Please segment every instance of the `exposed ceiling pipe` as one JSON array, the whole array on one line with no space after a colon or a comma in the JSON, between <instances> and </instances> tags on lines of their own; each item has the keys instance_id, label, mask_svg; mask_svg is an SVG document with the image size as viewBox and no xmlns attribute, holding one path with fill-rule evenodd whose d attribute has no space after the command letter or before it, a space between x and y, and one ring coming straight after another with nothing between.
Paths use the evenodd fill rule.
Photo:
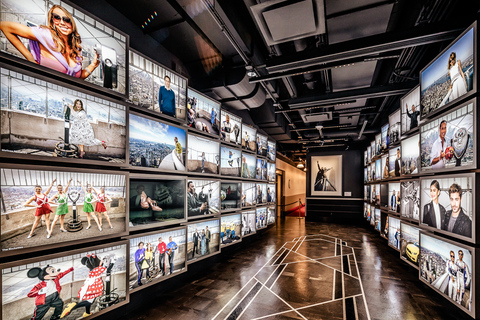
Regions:
<instances>
[{"instance_id":1,"label":"exposed ceiling pipe","mask_svg":"<svg viewBox=\"0 0 480 320\"><path fill-rule=\"evenodd\" d=\"M304 134L306 138L310 136L311 140L305 139L300 140L297 142L317 142L326 139L336 138L343 139L347 137L354 139L358 139L358 130L354 128L355 129L343 130L322 130L323 134L321 138L318 132L310 134ZM366 134L373 134L378 133L378 130L364 130L362 137L365 137Z\"/></svg>"},{"instance_id":2,"label":"exposed ceiling pipe","mask_svg":"<svg viewBox=\"0 0 480 320\"><path fill-rule=\"evenodd\" d=\"M307 149L318 148L325 148L336 147L341 146L341 147L345 146L345 143L341 144L330 144L324 145L310 146L306 147L307 151L309 150Z\"/></svg>"},{"instance_id":3,"label":"exposed ceiling pipe","mask_svg":"<svg viewBox=\"0 0 480 320\"><path fill-rule=\"evenodd\" d=\"M320 137L321 138L323 139L324 137L324 135L322 131L323 127L322 125L317 125L319 126L316 126L317 131L318 130Z\"/></svg>"},{"instance_id":4,"label":"exposed ceiling pipe","mask_svg":"<svg viewBox=\"0 0 480 320\"><path fill-rule=\"evenodd\" d=\"M363 133L368 122L369 121L365 120L360 131L359 136L358 134L358 139L361 139Z\"/></svg>"},{"instance_id":5,"label":"exposed ceiling pipe","mask_svg":"<svg viewBox=\"0 0 480 320\"><path fill-rule=\"evenodd\" d=\"M389 59L395 59L399 58L399 55L388 53L378 54L368 56L355 58L330 62L319 65L315 65L307 68L303 68L293 69L288 71L274 72L268 74L264 76L258 76L250 78L250 83L255 83L261 81L267 81L271 80L282 79L286 77L299 75L317 72L325 72L336 67L342 66L347 64L351 64L364 62L377 61ZM327 83L326 86L330 86Z\"/></svg>"},{"instance_id":6,"label":"exposed ceiling pipe","mask_svg":"<svg viewBox=\"0 0 480 320\"><path fill-rule=\"evenodd\" d=\"M305 84L309 90L313 90L315 87L315 81L311 81L313 80L313 74L311 73L304 73L303 76L305 80ZM305 39L303 38L304 39L299 39L294 41L294 45L296 52L300 52L305 50L307 47L307 43Z\"/></svg>"},{"instance_id":7,"label":"exposed ceiling pipe","mask_svg":"<svg viewBox=\"0 0 480 320\"><path fill-rule=\"evenodd\" d=\"M297 96L297 90L292 78L290 77L283 77L281 79L285 86L287 91L288 91L290 98L296 98ZM275 55L280 55L282 54L281 49L278 45L274 45L274 50L271 51L273 51L277 54Z\"/></svg>"},{"instance_id":8,"label":"exposed ceiling pipe","mask_svg":"<svg viewBox=\"0 0 480 320\"><path fill-rule=\"evenodd\" d=\"M208 1L210 0L202 0L202 2L218 26L232 45L239 55L244 62L246 66L251 66L253 71L255 71L258 75L260 74L256 67L253 64L249 57L245 54L235 38L218 13L213 4ZM269 89L267 85L263 80L260 83L273 102L277 104L278 102ZM295 128L295 126L289 116L285 114L285 117L290 124ZM282 108L280 104L278 108ZM301 135L297 133L299 136Z\"/></svg>"},{"instance_id":9,"label":"exposed ceiling pipe","mask_svg":"<svg viewBox=\"0 0 480 320\"><path fill-rule=\"evenodd\" d=\"M403 49L401 54L395 66L395 70L401 70L406 67L410 70L407 74L400 77L394 73L390 76L390 83L404 82L408 80L408 77L413 75L411 70L415 70L425 52L425 47L414 46ZM428 25L429 27L435 24L440 25L442 24L438 21L444 20L446 14L451 12L452 1L437 0L433 1L433 5L428 6L424 5L422 10L417 19L416 28L420 25ZM388 104L388 102L392 101L391 97L383 97L383 99L378 112L371 123L371 125L375 125L378 120L382 118L382 112ZM445 41L451 39L447 38L439 40Z\"/></svg>"},{"instance_id":10,"label":"exposed ceiling pipe","mask_svg":"<svg viewBox=\"0 0 480 320\"><path fill-rule=\"evenodd\" d=\"M448 28L444 23L437 23L415 28L393 32L389 32L351 40L303 52L301 54L279 57L269 60L266 67L269 72L283 72L294 69L305 68L326 63L359 57L369 56L373 54L383 53L418 46L455 39L463 30L463 26L456 26Z\"/></svg>"},{"instance_id":11,"label":"exposed ceiling pipe","mask_svg":"<svg viewBox=\"0 0 480 320\"><path fill-rule=\"evenodd\" d=\"M375 98L393 95L402 95L407 93L419 83L414 81L412 82L396 83L385 86L377 86L366 88L348 90L330 93L328 94L309 96L290 100L288 104L293 109L306 109L318 105L319 101L323 103L338 104L346 101L350 101L354 99Z\"/></svg>"}]
</instances>

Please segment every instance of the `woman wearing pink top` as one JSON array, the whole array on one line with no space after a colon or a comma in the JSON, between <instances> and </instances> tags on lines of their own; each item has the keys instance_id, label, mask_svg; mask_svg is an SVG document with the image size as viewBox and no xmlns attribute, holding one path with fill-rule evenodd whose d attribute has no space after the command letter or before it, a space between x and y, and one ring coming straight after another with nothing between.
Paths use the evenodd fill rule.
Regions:
<instances>
[{"instance_id":1,"label":"woman wearing pink top","mask_svg":"<svg viewBox=\"0 0 480 320\"><path fill-rule=\"evenodd\" d=\"M98 54L95 51L95 58L91 64L82 70L81 38L77 31L76 24L72 16L66 9L59 5L53 5L48 14L48 26L30 27L19 23L4 21L0 22L0 29L11 43L27 60L57 71L82 79L87 78L98 66L100 62ZM29 39L30 52L25 46L19 38L24 38Z\"/></svg>"}]
</instances>

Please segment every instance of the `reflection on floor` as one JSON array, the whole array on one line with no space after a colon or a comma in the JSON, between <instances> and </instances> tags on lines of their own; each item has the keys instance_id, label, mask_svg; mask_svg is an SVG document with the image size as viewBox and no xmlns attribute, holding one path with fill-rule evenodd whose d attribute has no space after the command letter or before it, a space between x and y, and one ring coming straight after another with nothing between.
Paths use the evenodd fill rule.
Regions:
<instances>
[{"instance_id":1,"label":"reflection on floor","mask_svg":"<svg viewBox=\"0 0 480 320\"><path fill-rule=\"evenodd\" d=\"M344 312L347 319L369 319L368 311L364 297L362 285L358 275L358 268L354 251L340 239L324 235L309 235L296 238L292 241L286 242L276 253L255 275L216 315L213 319L266 319L270 318L299 319L308 319L319 313L328 319L343 318Z\"/></svg>"},{"instance_id":2,"label":"reflection on floor","mask_svg":"<svg viewBox=\"0 0 480 320\"><path fill-rule=\"evenodd\" d=\"M278 319L369 319L373 320L434 319L468 319L467 315L418 280L418 271L401 260L398 252L389 248L385 240L370 227L338 224L305 222L294 217L279 218L276 225L239 250L226 256L223 261L212 263L210 270L200 273L189 283L184 283L172 291L160 294L150 306L127 316L131 320L194 319L234 320L259 319L271 320ZM131 299L139 299L140 291Z\"/></svg>"}]
</instances>

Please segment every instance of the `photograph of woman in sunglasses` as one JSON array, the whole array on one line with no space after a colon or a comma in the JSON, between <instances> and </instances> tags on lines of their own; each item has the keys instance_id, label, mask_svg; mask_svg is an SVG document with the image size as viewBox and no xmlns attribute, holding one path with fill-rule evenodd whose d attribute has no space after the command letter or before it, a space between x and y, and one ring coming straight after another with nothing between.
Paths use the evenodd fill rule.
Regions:
<instances>
[{"instance_id":1,"label":"photograph of woman in sunglasses","mask_svg":"<svg viewBox=\"0 0 480 320\"><path fill-rule=\"evenodd\" d=\"M100 62L98 53L94 51L93 61L86 67L82 69L83 56L82 55L82 41L73 17L66 9L59 5L53 5L47 15L47 25L33 26L25 25L17 22L5 21L0 22L0 29L12 45L29 61L77 78L85 79L99 66ZM28 45L22 42L21 38L28 39Z\"/></svg>"}]
</instances>

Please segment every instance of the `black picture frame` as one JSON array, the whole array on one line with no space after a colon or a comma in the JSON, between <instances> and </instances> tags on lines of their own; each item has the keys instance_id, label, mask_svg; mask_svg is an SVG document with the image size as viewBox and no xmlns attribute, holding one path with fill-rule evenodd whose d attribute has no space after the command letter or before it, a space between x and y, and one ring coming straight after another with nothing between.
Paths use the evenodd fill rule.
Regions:
<instances>
[{"instance_id":1,"label":"black picture frame","mask_svg":"<svg viewBox=\"0 0 480 320\"><path fill-rule=\"evenodd\" d=\"M127 190L127 196L129 200L129 223L130 221L129 231L133 231L149 229L168 226L186 222L187 220L187 204L186 187L187 177L178 175L156 175L150 174L130 173L129 186ZM173 208L173 214L178 215L179 213L181 217L172 219L171 213L163 210L165 207L160 211L155 208L165 206L169 207L175 205L181 205L183 202L183 213L177 212L179 208ZM173 197L165 183L175 183L175 189L184 193L178 193ZM138 196L140 196L140 205L133 204L133 197L135 197L132 191L132 186L134 186ZM139 190L142 185L146 197L142 197ZM149 195L145 192L148 186ZM134 219L139 221L137 223L133 224ZM160 185L155 185L156 181ZM145 186L148 182L150 185Z\"/></svg>"},{"instance_id":2,"label":"black picture frame","mask_svg":"<svg viewBox=\"0 0 480 320\"><path fill-rule=\"evenodd\" d=\"M431 119L423 124L420 129L420 171L423 173L436 172L450 172L477 168L477 154L478 150L477 145L478 130L477 123L477 99L472 99L461 104L436 117ZM447 146L444 151L445 155L443 168L432 168L437 165L427 165L432 161L431 154L427 148L429 147L432 149L439 137L439 126L446 122L446 128L445 143ZM434 131L437 138L431 145L426 140ZM447 160L447 148L450 148L450 155L451 159ZM471 157L471 161L464 165L464 160ZM451 132L455 130L453 134L447 136L449 130ZM462 122L452 124L457 119ZM452 146L453 142L458 147ZM458 126L462 123L462 127ZM452 120L453 116L456 119Z\"/></svg>"},{"instance_id":3,"label":"black picture frame","mask_svg":"<svg viewBox=\"0 0 480 320\"><path fill-rule=\"evenodd\" d=\"M109 229L105 219L102 231L98 230L96 221L92 221L91 230L87 230L83 222L78 223L74 220L70 231L62 233L56 227L50 238L46 238L47 233L40 234L40 230L36 230L37 235L27 240L25 233L31 230L31 224L20 226L25 219L20 208L16 208L6 214L7 219L2 224L2 249L0 257L6 257L16 255L22 255L37 252L47 244L49 249L60 248L89 243L93 241L101 241L127 235L128 231L129 212L128 210L129 200L126 188L129 183L129 172L92 169L52 167L47 166L8 164L4 163L0 165L1 174L1 184L3 191L2 206L7 205L4 188L9 185L16 186L13 196L18 196L25 187L32 187L30 194L35 195L33 187L58 179L57 185L62 184L65 191L68 179L72 179L73 185L69 188L80 188L76 181L85 175L92 180L82 182L91 184L95 189L103 186L121 188L123 182L124 194L123 204L124 208L123 226L122 230ZM107 205L109 211L113 205L120 210L118 214L122 215L122 200L114 198L111 205ZM12 243L13 247L3 248L3 238ZM56 188L51 187L51 193L47 195L49 201L57 192ZM19 243L24 243L28 241L35 245L27 247L19 247ZM25 209L21 206L22 210L33 211L28 214L33 216L35 209ZM65 219L65 228L69 230L69 219ZM50 212L50 220L54 220L55 212ZM81 221L80 211L78 207L77 219ZM72 205L72 198L68 198L68 206ZM25 236L25 240L21 241L17 240L21 236ZM52 211L57 211L52 203L51 207ZM90 233L81 238L80 234ZM11 229L7 229L7 223L11 225ZM66 214L73 213L73 209ZM45 193L46 189L41 191ZM32 217L32 226L34 222ZM53 242L57 238L57 242Z\"/></svg>"},{"instance_id":4,"label":"black picture frame","mask_svg":"<svg viewBox=\"0 0 480 320\"><path fill-rule=\"evenodd\" d=\"M188 79L176 72L160 64L154 60L135 50L129 49L129 70L130 81L128 89L127 100L131 105L131 108L152 116L157 117L182 125L186 123L187 95ZM171 81L172 84L179 87L178 95L175 95L175 100L179 99L175 107L175 116L173 116L161 111L159 106L157 112L156 108L155 97L158 97L158 93L155 89L156 84L155 81L156 78L161 79L166 77L173 78ZM140 83L143 79L151 77L150 93L145 94L145 86L148 90L149 85L141 84L138 89L141 93L139 98L135 98L131 92L133 85L137 86L137 82ZM136 70L130 70L131 68L139 69L142 74L138 79L133 79L137 74ZM146 95L147 97L151 95L150 100L140 101L140 98ZM183 101L180 94L185 90Z\"/></svg>"},{"instance_id":5,"label":"black picture frame","mask_svg":"<svg viewBox=\"0 0 480 320\"><path fill-rule=\"evenodd\" d=\"M211 132L208 132L200 128L204 127L199 125L197 126L194 125L192 126L189 120L189 115L187 114L186 118L186 122L192 132L198 132L198 133L218 139L220 135L221 113L221 105L218 101L188 86L187 95L187 112L189 112L188 105L189 107L189 99L194 98L199 99L202 104L208 104L209 108L214 108L215 114L218 115L218 120L214 120L212 124L211 113L210 111L210 121L206 121L206 124ZM207 111L200 112L200 111L195 114L195 120L206 118L208 117ZM200 122L205 124L205 121Z\"/></svg>"},{"instance_id":6,"label":"black picture frame","mask_svg":"<svg viewBox=\"0 0 480 320\"><path fill-rule=\"evenodd\" d=\"M238 212L230 213L225 215L221 215L220 220L220 229L221 227L220 236L220 245L222 248L240 243L242 240L242 215L241 211L236 211ZM238 222L238 224L235 224L235 228L234 233L232 233L231 226L232 221L230 220L235 220L234 223ZM225 223L225 231L222 232L223 228Z\"/></svg>"},{"instance_id":7,"label":"black picture frame","mask_svg":"<svg viewBox=\"0 0 480 320\"><path fill-rule=\"evenodd\" d=\"M478 265L478 249L443 237L438 236L426 231L422 230L420 232L420 252L419 275L419 279L461 310L476 319L477 315L477 305L476 294L477 280L475 271ZM435 253L439 257L433 257L438 262L448 260L447 256L444 258L437 252L441 250L440 246L443 244L448 247L445 253L449 251L453 251L457 260L458 255L458 249L462 250L465 257L465 252L469 250L471 257L471 263L470 268L472 274L470 284L471 310L469 310L460 304L457 303L450 298L447 290L447 294L436 286L434 280L430 278L429 270L424 270L422 260L424 255L428 257L427 255L421 252L426 252L430 246L427 242L434 242L435 246ZM441 269L441 264L437 270L445 272L446 268Z\"/></svg>"},{"instance_id":8,"label":"black picture frame","mask_svg":"<svg viewBox=\"0 0 480 320\"><path fill-rule=\"evenodd\" d=\"M25 159L58 163L69 163L81 165L100 165L114 167L126 167L128 162L128 143L127 138L129 134L129 106L120 101L97 94L80 87L70 85L57 79L47 77L43 75L34 73L27 70L2 63L0 63L1 80L9 82L1 85L8 88L8 97L5 97L9 108L1 110L2 126L2 136L11 137L0 142L0 156L5 158L18 159ZM97 131L105 131L104 136L120 140L120 145L112 144L106 138L107 148L110 144L110 150L117 150L114 154L106 153L106 154L90 152L90 146L83 158L79 158L80 154L76 144L77 151L70 146L67 148L64 143L66 133L70 134L72 115L67 111L68 117L67 122L63 110L60 114L63 118L63 123L58 124L53 134L65 135L49 142L47 137L36 137L27 131L37 127L41 127L62 120L49 114L48 107L41 111L46 113L43 119L35 115L33 124L26 119L11 119L15 116L22 117L30 116L25 112L19 113L13 111L12 106L11 81L19 81L24 84L18 87L24 88L26 83L42 90L45 95L43 104L50 100L48 94L57 92L64 93L91 104L98 108L99 104L109 108L118 109L120 119L124 116L125 126L117 124L115 118L107 117L107 123L101 125L97 123ZM19 124L29 122L28 126L17 126L15 133L12 132L12 124ZM21 99L15 109L28 108ZM119 130L118 136L109 136L108 130ZM34 142L27 144L23 141L31 136ZM100 159L88 159L92 154ZM105 149L100 145L95 147L101 151ZM119 151L120 156L110 157ZM6 151L10 144L13 149L10 151ZM64 110L67 103L64 100ZM107 160L100 160L103 156ZM19 136L14 140L12 137ZM69 127L67 132L66 125Z\"/></svg>"},{"instance_id":9,"label":"black picture frame","mask_svg":"<svg viewBox=\"0 0 480 320\"><path fill-rule=\"evenodd\" d=\"M187 226L187 266L191 264L202 260L217 254L221 253L220 238L220 218L215 218L213 219L201 220L185 224L183 224ZM195 258L195 256L191 257L189 255L190 248L189 243L189 239L192 238L192 244L191 246L193 251L193 233L195 229L198 229L198 226L213 226L218 228L218 232L216 238L213 232L210 242L214 243L214 247L218 245L218 250L209 253L205 252L205 254L200 256L199 258ZM192 234L192 237L189 235Z\"/></svg>"},{"instance_id":10,"label":"black picture frame","mask_svg":"<svg viewBox=\"0 0 480 320\"><path fill-rule=\"evenodd\" d=\"M426 230L443 234L468 242L473 243L477 243L477 222L476 215L477 209L476 193L477 181L475 173L463 173L459 174L426 176L420 178L420 213L419 226ZM455 183L460 185L462 189L461 209L465 208L465 201L472 203L467 205L467 216L470 220L471 228L468 228L468 221L464 220L466 224L461 230L472 236L464 235L446 230L449 226L443 227L444 223L447 223L446 216L452 209L448 206L450 203L448 192L450 186ZM439 203L444 205L445 217L440 219L442 226L439 228L433 226L433 222L429 224L425 219L426 213L431 211L427 205L431 202L430 193L430 189L431 185L434 180L438 182L440 189ZM472 218L468 217L471 212ZM471 189L468 195L466 192ZM441 213L443 211L440 207ZM467 198L464 197L467 194Z\"/></svg>"},{"instance_id":11,"label":"black picture frame","mask_svg":"<svg viewBox=\"0 0 480 320\"><path fill-rule=\"evenodd\" d=\"M187 200L187 217L188 221L192 221L209 217L214 217L220 215L221 211L220 196L220 180L216 179L206 178L188 177L187 182L187 192L186 196ZM210 194L210 189L207 190L209 193L206 197L207 197L208 206L204 212L198 212L198 214L194 214L189 208L188 199L188 187L190 180L195 186L196 193L198 191L199 198L198 201L203 202L200 198L205 199L200 195L202 192L202 187L198 190L197 186L200 187L208 186L208 188L212 188L211 195ZM217 198L213 200L214 202L218 201L218 204L216 208L211 206L209 198ZM205 213L209 211L211 213ZM217 189L215 192L215 188Z\"/></svg>"},{"instance_id":12,"label":"black picture frame","mask_svg":"<svg viewBox=\"0 0 480 320\"><path fill-rule=\"evenodd\" d=\"M120 284L115 284L116 278L119 276L113 272L110 277L106 276L106 281L112 282L119 287L111 289L114 295L118 292L122 292L125 287L125 299L114 305L93 314L89 317L94 318L104 315L113 310L128 304L130 300L128 280L128 241L124 240L93 246L87 246L83 248L73 250L63 251L57 253L46 255L42 255L30 258L4 263L0 265L1 271L1 281L3 282L7 270L16 272L31 269L35 267L44 267L50 265L61 264L63 259L71 259L79 264L82 258L86 257L86 255L97 254L101 260L106 257L101 254L103 253L116 250L124 250L125 254L125 260L120 260L107 255L108 260L114 263L114 267L123 263L125 264L125 272L124 279L120 279ZM28 299L32 309L25 316L30 317L34 310L35 306L35 299ZM3 293L0 297L2 304L2 319L5 312L6 307L4 303ZM75 293L80 284L70 287L73 292L71 298L76 297ZM13 311L16 316L20 316L18 312L23 312L27 310L24 304L25 309L20 310L15 307ZM72 315L71 317L68 316L64 319L75 319L79 317ZM87 269L87 266L82 266L82 270ZM86 281L83 285L89 285ZM102 278L104 277L105 273L103 273ZM102 299L97 299L97 302Z\"/></svg>"},{"instance_id":13,"label":"black picture frame","mask_svg":"<svg viewBox=\"0 0 480 320\"><path fill-rule=\"evenodd\" d=\"M185 145L182 148L182 155L183 161L177 157L175 158L176 153L174 143L174 136L170 137L173 148L171 152L167 150L168 155L161 159L160 164L156 164L157 158L151 153L151 159L147 162L147 151L151 150L165 154L163 151L167 145L163 142L160 146L149 145L153 143L160 144L156 141L145 142L147 140L138 139L140 144L144 144L142 151L139 145L140 154L137 154L136 159L132 154L134 147L131 139L137 139L132 137L132 128L129 128L129 137L127 145L128 155L128 169L133 170L146 171L162 173L172 173L185 174L187 173L186 162L187 162L186 155L188 148L188 132L185 127L179 126L154 117L142 114L131 110L129 113L129 126L134 126L136 122L132 120L137 118L147 122L150 125L165 128L165 126L175 128L184 132ZM171 156L164 167L160 168L160 166L165 159L170 156ZM151 167L149 162L153 162L156 167ZM140 163L142 165L132 165L132 162ZM146 124L139 124L138 126L143 128ZM152 132L147 132L148 136L154 135ZM162 152L156 148L163 147ZM170 168L173 162L174 169ZM178 165L178 170L175 169Z\"/></svg>"},{"instance_id":14,"label":"black picture frame","mask_svg":"<svg viewBox=\"0 0 480 320\"><path fill-rule=\"evenodd\" d=\"M473 74L470 76L466 75L467 84L466 93L447 103L442 106L433 109L429 106L427 107L423 101L421 104L421 120L435 116L450 108L458 102L474 95L477 91L477 80L478 76L477 71L478 66L477 43L477 22L475 21L467 28L443 50L428 64L420 71L419 75L420 97L421 101L425 94L424 91L428 88L424 88L425 84L423 82L425 78L425 73L439 60L445 57L450 50L454 50L455 45L462 40L465 41L469 38L463 38L472 31L473 50L472 63L473 63L472 70ZM463 66L465 66L465 61L463 61ZM449 69L445 68L446 72Z\"/></svg>"},{"instance_id":15,"label":"black picture frame","mask_svg":"<svg viewBox=\"0 0 480 320\"><path fill-rule=\"evenodd\" d=\"M221 147L219 139L215 140L188 132L187 135L187 141L186 166L189 175L220 176L220 155ZM206 149L212 147L210 152L205 153ZM204 155L206 161L202 160Z\"/></svg>"},{"instance_id":16,"label":"black picture frame","mask_svg":"<svg viewBox=\"0 0 480 320\"><path fill-rule=\"evenodd\" d=\"M129 275L128 282L130 294L140 291L145 288L152 286L188 271L186 257L187 227L181 225L180 227L163 229L149 232L132 235L125 237L129 242L129 262L128 267ZM163 253L165 261L164 263L165 275L160 275L161 271L160 261L161 257L158 248L158 243L155 247L152 260L153 266L150 265L149 270L149 274L150 278L141 286L135 285L135 280L131 281L130 279L136 271L138 276L138 267L136 266L135 270L132 270L132 263L137 264L135 260L135 254L139 242L143 242L146 248L146 239L152 239L154 243L161 237L164 243L168 241L167 235L168 236L172 234L180 233L180 236L174 236L179 239L183 230L183 243L185 248L183 250L183 267L179 270L170 274L166 268L168 262L169 267L169 256L168 251ZM132 253L134 257L132 262ZM143 269L142 271L142 279L143 277ZM157 261L157 255L159 256Z\"/></svg>"},{"instance_id":17,"label":"black picture frame","mask_svg":"<svg viewBox=\"0 0 480 320\"><path fill-rule=\"evenodd\" d=\"M400 258L407 263L413 267L417 269L419 268L418 264L418 260L420 256L420 249L419 245L420 239L420 232L421 228L417 225L401 221L400 227L401 229L401 239ZM411 234L416 232L418 234Z\"/></svg>"},{"instance_id":18,"label":"black picture frame","mask_svg":"<svg viewBox=\"0 0 480 320\"><path fill-rule=\"evenodd\" d=\"M73 13L74 19L83 20L86 25L95 26L97 32L102 32L104 35L109 34L114 40L123 44L123 48L122 53L125 57L125 82L124 87L125 93L117 92L106 87L94 84L40 65L36 63L32 63L25 59L6 52L0 52L1 59L9 64L21 65L24 69L29 70L52 79L63 82L67 85L73 86L77 88L81 87L84 90L100 92L109 96L115 96L122 99L128 98L127 89L129 85L129 46L130 40L129 35L102 20L68 0L62 0L61 5L72 14ZM119 64L119 62L111 61L103 61L102 56L108 57L107 52L99 52L101 63L92 74L100 73L104 78L104 81L113 82L107 86L113 86L116 79L118 79L118 68L116 73L112 69L111 65ZM105 77L107 71L112 72L112 76ZM107 42L103 38L102 43L98 42L99 46ZM110 50L115 49L106 47L105 50ZM101 50L104 48L95 48L95 50ZM100 72L100 67L105 69ZM118 56L111 59L115 60ZM45 16L48 14L45 11Z\"/></svg>"}]
</instances>

